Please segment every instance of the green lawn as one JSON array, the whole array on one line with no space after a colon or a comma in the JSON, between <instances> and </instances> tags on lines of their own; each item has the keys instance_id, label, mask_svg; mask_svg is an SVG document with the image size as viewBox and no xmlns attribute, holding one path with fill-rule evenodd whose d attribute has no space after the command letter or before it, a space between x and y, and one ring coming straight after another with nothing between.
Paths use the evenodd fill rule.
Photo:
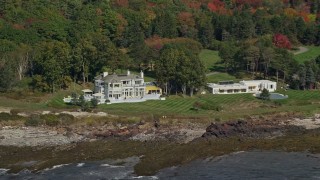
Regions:
<instances>
[{"instance_id":1,"label":"green lawn","mask_svg":"<svg viewBox=\"0 0 320 180\"><path fill-rule=\"evenodd\" d=\"M148 101L140 103L102 105L98 109L114 114L125 115L148 115L152 114L163 115L171 115L196 116L214 118L219 118L225 120L240 118L244 118L253 115L261 115L287 112L309 114L320 112L320 91L306 91L290 90L284 93L290 97L286 100L266 101L259 100L253 97L252 94L243 94L217 95L209 94L192 97L187 97L171 96L164 101ZM196 111L192 110L192 106L197 101L223 106L223 110L219 112L212 110L202 110Z\"/></svg>"},{"instance_id":2,"label":"green lawn","mask_svg":"<svg viewBox=\"0 0 320 180\"><path fill-rule=\"evenodd\" d=\"M206 49L202 50L199 56L200 56L200 58L203 62L207 70L212 71L216 70L221 69L221 64L219 64L219 63L221 59L218 54L218 51L208 50L209 49Z\"/></svg>"},{"instance_id":3,"label":"green lawn","mask_svg":"<svg viewBox=\"0 0 320 180\"><path fill-rule=\"evenodd\" d=\"M98 110L121 116L136 116L165 115L175 117L185 116L192 117L203 117L207 122L208 118L211 121L215 119L228 120L243 118L254 115L261 115L290 112L291 113L299 113L309 115L320 112L320 90L308 91L290 90L281 92L289 96L289 98L284 100L268 101L263 101L255 98L250 94L212 95L214 94L198 95L192 97L170 96L165 101L154 100L138 103L127 103L106 105L108 104L99 105ZM31 99L18 100L0 96L0 107L10 107L16 109L22 109L27 111L44 110L52 110L56 109L63 110L76 107L67 105L62 102L62 98L70 91L62 91L51 95L47 95L44 97L40 97L42 101L38 101L35 97L34 103ZM209 104L222 106L222 111L208 110L201 109L197 111L192 109L194 102L206 103Z\"/></svg>"},{"instance_id":4,"label":"green lawn","mask_svg":"<svg viewBox=\"0 0 320 180\"><path fill-rule=\"evenodd\" d=\"M294 59L300 63L314 59L318 56L320 55L320 46L307 46L305 47L309 49L307 52L299 54L294 56Z\"/></svg>"},{"instance_id":5,"label":"green lawn","mask_svg":"<svg viewBox=\"0 0 320 180\"><path fill-rule=\"evenodd\" d=\"M218 95L208 94L206 95L202 95L191 97L169 96L165 101L153 100L148 101L139 103L128 103L105 105L101 105L99 108L104 111L114 114L127 115L129 114L138 115L156 114L161 115L175 115L204 116L216 114L218 112L211 110L202 110L196 111L192 110L193 104L198 101L204 103L206 102L212 104L224 106L228 109L229 107L233 106L235 98L240 105L241 103L257 101L251 94L245 94L223 95Z\"/></svg>"},{"instance_id":6,"label":"green lawn","mask_svg":"<svg viewBox=\"0 0 320 180\"><path fill-rule=\"evenodd\" d=\"M207 76L207 82L210 83L216 83L220 81L234 80L232 81L237 82L240 80L238 79L234 76L231 75L227 73L222 73L218 72L218 73Z\"/></svg>"}]
</instances>

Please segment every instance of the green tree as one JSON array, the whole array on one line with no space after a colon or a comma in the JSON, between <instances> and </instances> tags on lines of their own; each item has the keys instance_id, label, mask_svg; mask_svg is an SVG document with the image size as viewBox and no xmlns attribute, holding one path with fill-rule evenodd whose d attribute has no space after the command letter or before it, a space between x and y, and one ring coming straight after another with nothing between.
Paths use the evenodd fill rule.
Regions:
<instances>
[{"instance_id":1,"label":"green tree","mask_svg":"<svg viewBox=\"0 0 320 180\"><path fill-rule=\"evenodd\" d=\"M261 62L263 66L264 72L264 76L265 78L268 77L269 68L271 64L271 63L274 59L275 55L275 53L274 49L270 47L265 47L267 48L264 48L260 50L261 54Z\"/></svg>"},{"instance_id":2,"label":"green tree","mask_svg":"<svg viewBox=\"0 0 320 180\"><path fill-rule=\"evenodd\" d=\"M130 51L129 53L130 57L134 59L134 64L141 69L144 70L148 68L152 58L150 54L152 53L151 50L145 43L142 33L140 33L136 36L140 37L130 46Z\"/></svg>"},{"instance_id":3,"label":"green tree","mask_svg":"<svg viewBox=\"0 0 320 180\"><path fill-rule=\"evenodd\" d=\"M260 92L259 98L263 100L269 100L270 98L270 94L268 90L264 88L261 93Z\"/></svg>"},{"instance_id":4,"label":"green tree","mask_svg":"<svg viewBox=\"0 0 320 180\"><path fill-rule=\"evenodd\" d=\"M61 81L64 77L69 75L70 70L71 66L71 55L70 57L71 50L70 46L66 43L61 42L57 41L49 41L47 42L43 42L35 47L34 70L36 74L42 75L47 84L50 86L51 92L54 92L56 86L62 87Z\"/></svg>"},{"instance_id":5,"label":"green tree","mask_svg":"<svg viewBox=\"0 0 320 180\"><path fill-rule=\"evenodd\" d=\"M159 59L156 63L155 74L156 72L157 81L161 84L159 85L164 86L165 91L163 92L168 95L171 90L170 83L169 85L170 80L174 79L176 70L177 62L178 64L178 59L181 53L180 54L179 50L171 48L172 47L165 47L161 50Z\"/></svg>"},{"instance_id":6,"label":"green tree","mask_svg":"<svg viewBox=\"0 0 320 180\"><path fill-rule=\"evenodd\" d=\"M315 77L315 75L311 66L310 65L307 69L306 74L306 78L305 82L306 80L306 85L308 88L309 89L314 89L316 80Z\"/></svg>"},{"instance_id":7,"label":"green tree","mask_svg":"<svg viewBox=\"0 0 320 180\"><path fill-rule=\"evenodd\" d=\"M82 39L79 43L78 42L73 50L73 67L74 75L81 73L82 75L82 82L85 83L87 78L88 81L89 68L89 64L94 61L95 58L97 53L97 49L96 48L93 44L92 40L89 38L84 38L86 39Z\"/></svg>"},{"instance_id":8,"label":"green tree","mask_svg":"<svg viewBox=\"0 0 320 180\"><path fill-rule=\"evenodd\" d=\"M237 48L234 44L229 42L226 42L221 44L219 52L219 56L221 57L223 64L224 62L225 67L225 71L234 71L235 69L236 64L235 63L235 56L237 52Z\"/></svg>"},{"instance_id":9,"label":"green tree","mask_svg":"<svg viewBox=\"0 0 320 180\"><path fill-rule=\"evenodd\" d=\"M250 69L252 73L252 76L254 76L258 69L259 62L260 58L260 51L258 47L254 46L249 46L246 50L245 48L244 57L245 61L246 59L247 65L247 72Z\"/></svg>"}]
</instances>

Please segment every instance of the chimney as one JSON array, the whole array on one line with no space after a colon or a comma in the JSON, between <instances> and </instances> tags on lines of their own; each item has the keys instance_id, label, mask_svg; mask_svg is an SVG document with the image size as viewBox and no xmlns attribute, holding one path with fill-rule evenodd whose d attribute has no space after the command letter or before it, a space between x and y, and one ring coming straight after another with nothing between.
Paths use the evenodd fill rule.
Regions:
<instances>
[{"instance_id":1,"label":"chimney","mask_svg":"<svg viewBox=\"0 0 320 180\"><path fill-rule=\"evenodd\" d=\"M130 71L128 69L127 71L127 75L129 76L130 75Z\"/></svg>"},{"instance_id":2,"label":"chimney","mask_svg":"<svg viewBox=\"0 0 320 180\"><path fill-rule=\"evenodd\" d=\"M144 74L142 70L141 69L140 76L142 78L144 78Z\"/></svg>"},{"instance_id":3,"label":"chimney","mask_svg":"<svg viewBox=\"0 0 320 180\"><path fill-rule=\"evenodd\" d=\"M108 72L103 72L103 77L104 77L108 76Z\"/></svg>"}]
</instances>

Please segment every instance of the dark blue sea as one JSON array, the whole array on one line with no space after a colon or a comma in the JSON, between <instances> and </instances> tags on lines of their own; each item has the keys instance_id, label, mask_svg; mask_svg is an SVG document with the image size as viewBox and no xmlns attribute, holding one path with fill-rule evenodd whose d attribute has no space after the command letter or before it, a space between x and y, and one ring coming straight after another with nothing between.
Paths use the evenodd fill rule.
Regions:
<instances>
[{"instance_id":1,"label":"dark blue sea","mask_svg":"<svg viewBox=\"0 0 320 180\"><path fill-rule=\"evenodd\" d=\"M5 169L0 170L0 179L29 179L42 180L53 179L63 180L76 179L81 180L94 179L175 179L179 180L216 179L233 179L237 180L242 179L246 180L251 179L255 180L260 179L282 180L289 179L320 179L320 155L307 153L263 151L256 151L252 152L238 152L214 158L200 159L181 166L167 168L162 170L153 176L138 176L134 174L133 166L139 162L139 157L134 157L118 160L108 160L92 162L86 162L74 164L70 164L58 165L34 174L26 170L16 174L7 174Z\"/></svg>"}]
</instances>

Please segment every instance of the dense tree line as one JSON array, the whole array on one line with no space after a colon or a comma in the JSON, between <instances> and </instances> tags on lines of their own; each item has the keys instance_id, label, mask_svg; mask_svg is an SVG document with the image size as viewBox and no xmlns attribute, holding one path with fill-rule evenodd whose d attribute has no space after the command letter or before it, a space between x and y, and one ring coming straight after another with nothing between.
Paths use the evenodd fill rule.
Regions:
<instances>
[{"instance_id":1,"label":"dense tree line","mask_svg":"<svg viewBox=\"0 0 320 180\"><path fill-rule=\"evenodd\" d=\"M320 1L308 0L299 0L295 1L283 0L171 0L59 0L52 1L40 0L14 0L0 2L0 91L5 91L15 86L16 82L20 81L27 77L32 79L31 86L36 90L52 92L59 88L66 88L70 82L89 82L99 73L105 69L114 70L131 68L156 71L156 78L167 93L174 92L191 93L205 83L204 68L198 57L199 49L204 48L219 50L226 70L232 72L247 71L255 75L262 74L266 77L270 75L276 75L288 81L297 82L291 78L294 73L292 69L298 66L285 48L290 48L291 44L320 44L320 32L319 28L320 14ZM313 77L308 64L301 69L301 74L306 73L306 77ZM302 88L312 87L306 79L306 85L298 85ZM313 74L317 73L313 67Z\"/></svg>"}]
</instances>

